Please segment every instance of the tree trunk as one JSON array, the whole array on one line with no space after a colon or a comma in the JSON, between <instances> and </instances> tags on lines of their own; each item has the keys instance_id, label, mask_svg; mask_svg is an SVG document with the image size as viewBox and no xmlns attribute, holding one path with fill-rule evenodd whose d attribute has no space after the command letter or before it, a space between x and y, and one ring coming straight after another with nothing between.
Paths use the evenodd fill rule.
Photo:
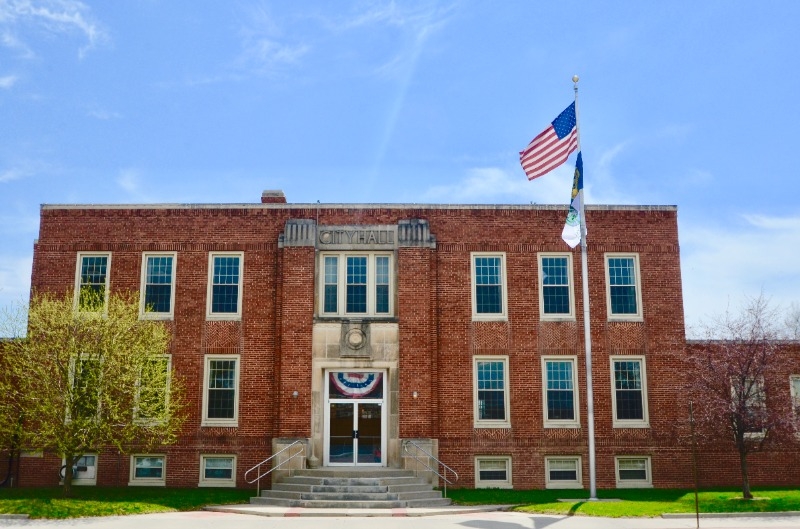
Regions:
<instances>
[{"instance_id":1,"label":"tree trunk","mask_svg":"<svg viewBox=\"0 0 800 529\"><path fill-rule=\"evenodd\" d=\"M747 459L747 451L740 449L740 463L742 479L742 486L743 498L748 500L753 498L750 488L748 472Z\"/></svg>"},{"instance_id":2,"label":"tree trunk","mask_svg":"<svg viewBox=\"0 0 800 529\"><path fill-rule=\"evenodd\" d=\"M63 497L71 497L72 493L73 468L78 459L71 455L65 456L65 463L66 463L64 475L63 488Z\"/></svg>"}]
</instances>

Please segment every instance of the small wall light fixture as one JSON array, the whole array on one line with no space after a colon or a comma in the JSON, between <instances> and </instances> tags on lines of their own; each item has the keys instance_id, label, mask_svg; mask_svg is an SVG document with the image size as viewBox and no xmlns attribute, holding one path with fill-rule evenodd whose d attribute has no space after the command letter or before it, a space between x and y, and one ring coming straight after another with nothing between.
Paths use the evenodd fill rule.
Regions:
<instances>
[{"instance_id":1,"label":"small wall light fixture","mask_svg":"<svg viewBox=\"0 0 800 529\"><path fill-rule=\"evenodd\" d=\"M418 393L417 391L413 391L412 394L412 398L417 399L418 397Z\"/></svg>"},{"instance_id":2,"label":"small wall light fixture","mask_svg":"<svg viewBox=\"0 0 800 529\"><path fill-rule=\"evenodd\" d=\"M299 392L296 390L295 389L292 393L292 397L293 399L297 399L299 395Z\"/></svg>"}]
</instances>

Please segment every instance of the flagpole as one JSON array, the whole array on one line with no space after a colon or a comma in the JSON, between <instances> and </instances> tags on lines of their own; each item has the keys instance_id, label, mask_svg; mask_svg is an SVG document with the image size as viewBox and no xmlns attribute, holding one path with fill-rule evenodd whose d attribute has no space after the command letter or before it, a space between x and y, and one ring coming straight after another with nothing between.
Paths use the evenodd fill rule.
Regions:
<instances>
[{"instance_id":1,"label":"flagpole","mask_svg":"<svg viewBox=\"0 0 800 529\"><path fill-rule=\"evenodd\" d=\"M586 372L587 416L590 489L590 500L597 500L596 485L595 440L594 425L594 407L592 373L591 334L590 306L589 300L587 252L587 233L585 217L584 193L580 192L580 200L581 264L582 276L583 310L585 344ZM579 77L575 74L572 78L574 83L576 126L578 151L581 154L578 98L578 85Z\"/></svg>"}]
</instances>

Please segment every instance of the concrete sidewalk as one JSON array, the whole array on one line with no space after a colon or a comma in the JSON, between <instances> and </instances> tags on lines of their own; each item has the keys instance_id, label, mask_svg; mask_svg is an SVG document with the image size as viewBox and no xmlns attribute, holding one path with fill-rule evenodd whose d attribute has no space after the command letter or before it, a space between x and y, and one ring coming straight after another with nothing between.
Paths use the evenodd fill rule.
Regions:
<instances>
[{"instance_id":1,"label":"concrete sidewalk","mask_svg":"<svg viewBox=\"0 0 800 529\"><path fill-rule=\"evenodd\" d=\"M414 517L452 515L502 511L510 507L510 505L449 506L418 508L366 509L306 508L269 506L259 505L244 504L234 505L206 506L204 510L209 511L275 517Z\"/></svg>"}]
</instances>

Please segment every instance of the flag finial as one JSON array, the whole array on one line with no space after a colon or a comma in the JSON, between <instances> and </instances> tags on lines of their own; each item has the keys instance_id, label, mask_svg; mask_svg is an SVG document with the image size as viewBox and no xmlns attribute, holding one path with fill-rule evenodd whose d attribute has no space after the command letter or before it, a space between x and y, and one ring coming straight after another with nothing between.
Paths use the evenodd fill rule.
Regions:
<instances>
[{"instance_id":1,"label":"flag finial","mask_svg":"<svg viewBox=\"0 0 800 529\"><path fill-rule=\"evenodd\" d=\"M579 80L579 76L577 75L573 75L572 80L575 84L577 84Z\"/></svg>"}]
</instances>

